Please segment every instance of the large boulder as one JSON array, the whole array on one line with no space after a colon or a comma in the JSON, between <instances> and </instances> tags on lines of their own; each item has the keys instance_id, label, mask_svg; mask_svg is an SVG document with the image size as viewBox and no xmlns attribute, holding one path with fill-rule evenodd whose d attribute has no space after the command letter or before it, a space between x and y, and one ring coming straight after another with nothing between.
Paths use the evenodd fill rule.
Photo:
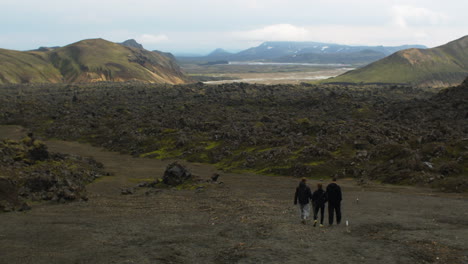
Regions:
<instances>
[{"instance_id":1,"label":"large boulder","mask_svg":"<svg viewBox=\"0 0 468 264\"><path fill-rule=\"evenodd\" d=\"M190 171L189 171L183 166L175 162L176 163L169 164L167 167L163 177L163 182L168 185L175 186L179 185L192 178L192 175Z\"/></svg>"}]
</instances>

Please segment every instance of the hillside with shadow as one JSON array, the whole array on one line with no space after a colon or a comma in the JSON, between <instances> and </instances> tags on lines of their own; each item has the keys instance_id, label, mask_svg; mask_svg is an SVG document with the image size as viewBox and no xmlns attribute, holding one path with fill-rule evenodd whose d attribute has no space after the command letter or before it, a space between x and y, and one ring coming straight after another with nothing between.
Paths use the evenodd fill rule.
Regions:
<instances>
[{"instance_id":1,"label":"hillside with shadow","mask_svg":"<svg viewBox=\"0 0 468 264\"><path fill-rule=\"evenodd\" d=\"M0 84L31 83L82 83L106 81L118 82L127 81L135 81L151 83L157 83L180 84L192 81L180 69L172 55L156 51L149 51L130 42L125 42L120 44L100 39L87 39L62 47L46 48L30 51L19 51L0 49Z\"/></svg>"}]
</instances>

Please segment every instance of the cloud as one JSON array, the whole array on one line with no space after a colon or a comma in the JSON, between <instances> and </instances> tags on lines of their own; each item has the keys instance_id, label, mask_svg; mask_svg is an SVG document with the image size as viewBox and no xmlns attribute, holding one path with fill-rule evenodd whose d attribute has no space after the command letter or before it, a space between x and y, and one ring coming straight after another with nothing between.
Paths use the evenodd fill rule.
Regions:
<instances>
[{"instance_id":1,"label":"cloud","mask_svg":"<svg viewBox=\"0 0 468 264\"><path fill-rule=\"evenodd\" d=\"M426 8L405 5L392 6L391 11L392 15L394 24L402 28L406 28L410 26L437 25L442 23L448 20L448 16L443 13L439 13Z\"/></svg>"},{"instance_id":2,"label":"cloud","mask_svg":"<svg viewBox=\"0 0 468 264\"><path fill-rule=\"evenodd\" d=\"M310 37L310 32L306 28L302 27L295 26L290 24L274 24L257 29L246 31L242 31L232 32L231 34L234 38L242 40L253 41L307 41Z\"/></svg>"},{"instance_id":3,"label":"cloud","mask_svg":"<svg viewBox=\"0 0 468 264\"><path fill-rule=\"evenodd\" d=\"M144 34L137 38L137 41L142 43L145 44L157 44L163 42L169 41L169 37L167 35L163 34L156 35L148 34Z\"/></svg>"}]
</instances>

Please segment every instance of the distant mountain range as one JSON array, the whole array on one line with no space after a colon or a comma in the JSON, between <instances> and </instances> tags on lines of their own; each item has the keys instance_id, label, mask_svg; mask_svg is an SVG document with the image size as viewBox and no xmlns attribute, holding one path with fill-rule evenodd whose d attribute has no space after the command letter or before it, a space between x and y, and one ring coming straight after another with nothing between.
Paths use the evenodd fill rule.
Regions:
<instances>
[{"instance_id":1,"label":"distant mountain range","mask_svg":"<svg viewBox=\"0 0 468 264\"><path fill-rule=\"evenodd\" d=\"M62 47L47 48L43 47L32 51L19 51L0 49L0 84L17 83L68 83L110 81L128 81L133 80L154 83L182 84L190 80L183 74L172 55L156 51L150 51L146 50L134 40L128 40L122 43L115 43L100 39L87 39Z\"/></svg>"},{"instance_id":2,"label":"distant mountain range","mask_svg":"<svg viewBox=\"0 0 468 264\"><path fill-rule=\"evenodd\" d=\"M468 76L468 36L466 36L441 46L429 49L408 49L397 52L385 58L359 69L353 70L334 78L328 79L323 82L332 83L374 83L397 84L406 84L416 86L444 87L458 85Z\"/></svg>"},{"instance_id":3,"label":"distant mountain range","mask_svg":"<svg viewBox=\"0 0 468 264\"><path fill-rule=\"evenodd\" d=\"M468 36L459 39L438 47L429 49L419 45L391 47L377 46L352 46L311 42L265 42L259 46L236 53L230 53L220 48L205 56L199 57L177 57L177 61L207 65L232 61L250 61L304 63L367 65L337 77L321 81L325 83L403 84L403 85L442 87L458 85L468 76ZM36 50L20 51L0 49L0 84L17 83L69 83L111 81L140 81L154 83L182 84L191 81L181 70L172 54L147 50L133 39L120 43L115 43L100 39L87 39L62 47L42 47Z\"/></svg>"},{"instance_id":4,"label":"distant mountain range","mask_svg":"<svg viewBox=\"0 0 468 264\"><path fill-rule=\"evenodd\" d=\"M180 62L198 62L227 61L260 61L277 62L300 63L321 63L325 64L329 63L338 64L336 63L347 64L367 64L382 58L397 51L410 48L426 48L425 46L419 45L408 45L392 47L378 46L354 46L313 42L266 42L258 46L236 53L230 53L222 49L217 49L211 53L205 56L195 57L176 57Z\"/></svg>"}]
</instances>

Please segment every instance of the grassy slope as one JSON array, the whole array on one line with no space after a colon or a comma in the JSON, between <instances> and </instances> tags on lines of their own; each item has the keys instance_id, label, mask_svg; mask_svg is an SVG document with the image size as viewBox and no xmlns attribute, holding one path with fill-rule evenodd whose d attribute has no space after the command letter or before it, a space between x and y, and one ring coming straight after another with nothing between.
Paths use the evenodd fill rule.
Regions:
<instances>
[{"instance_id":1,"label":"grassy slope","mask_svg":"<svg viewBox=\"0 0 468 264\"><path fill-rule=\"evenodd\" d=\"M440 86L448 86L461 83L468 74L468 36L464 38L454 41L442 46L431 49L424 50L418 49L411 49L400 51L367 66L353 71L348 72L338 77L326 80L325 82L376 83L400 83L421 85Z\"/></svg>"},{"instance_id":2,"label":"grassy slope","mask_svg":"<svg viewBox=\"0 0 468 264\"><path fill-rule=\"evenodd\" d=\"M53 51L50 55L51 60L56 67L60 69L66 81L71 82L115 81L139 80L157 83L163 83L167 82L176 84L184 82L183 75L170 68L170 59L157 53L127 47L100 39L93 39L89 40L84 40Z\"/></svg>"},{"instance_id":3,"label":"grassy slope","mask_svg":"<svg viewBox=\"0 0 468 264\"><path fill-rule=\"evenodd\" d=\"M41 52L23 52L10 50L0 49L0 84L11 83L27 83L31 82L40 83L48 82L55 83L61 82L62 78L60 72L50 64Z\"/></svg>"},{"instance_id":4,"label":"grassy slope","mask_svg":"<svg viewBox=\"0 0 468 264\"><path fill-rule=\"evenodd\" d=\"M14 83L63 82L84 82L107 81L122 81L135 80L156 83L165 83L176 84L185 83L187 79L172 59L160 53L128 47L100 39L90 39L71 44L67 46L46 52L24 52L8 50L0 50L0 83Z\"/></svg>"}]
</instances>

